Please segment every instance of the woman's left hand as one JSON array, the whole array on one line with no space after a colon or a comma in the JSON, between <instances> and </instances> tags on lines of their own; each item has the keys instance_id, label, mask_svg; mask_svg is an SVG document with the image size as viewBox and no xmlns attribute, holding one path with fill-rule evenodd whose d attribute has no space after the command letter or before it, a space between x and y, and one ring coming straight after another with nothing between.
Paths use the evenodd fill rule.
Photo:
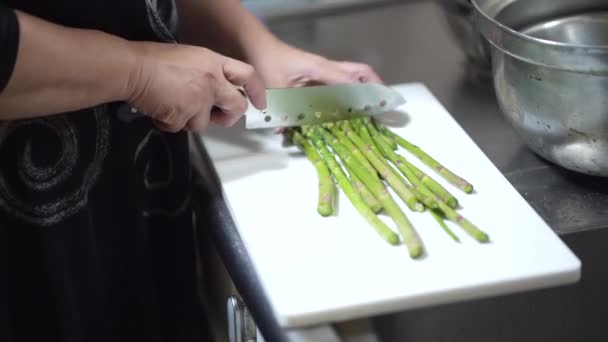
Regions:
<instances>
[{"instance_id":1,"label":"woman's left hand","mask_svg":"<svg viewBox=\"0 0 608 342\"><path fill-rule=\"evenodd\" d=\"M345 83L384 83L371 67L366 64L344 61L334 61L315 54L300 50L283 43L278 43L272 47L264 50L263 55L249 61L254 67L263 80L267 88L297 87L311 85L327 85Z\"/></svg>"}]
</instances>

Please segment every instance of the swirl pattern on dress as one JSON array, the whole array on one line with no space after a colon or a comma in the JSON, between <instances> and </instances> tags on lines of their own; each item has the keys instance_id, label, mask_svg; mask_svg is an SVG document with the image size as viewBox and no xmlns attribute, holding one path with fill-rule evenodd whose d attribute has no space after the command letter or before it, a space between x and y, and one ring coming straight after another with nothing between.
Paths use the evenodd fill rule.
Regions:
<instances>
[{"instance_id":1,"label":"swirl pattern on dress","mask_svg":"<svg viewBox=\"0 0 608 342\"><path fill-rule=\"evenodd\" d=\"M21 220L35 225L48 226L58 223L76 213L87 204L89 191L100 176L103 162L108 152L110 124L105 105L93 108L90 113L84 111L70 115L59 115L36 119L12 122L0 126L0 159L3 163L0 167L0 208ZM83 132L95 132L95 134L87 134Z\"/></svg>"},{"instance_id":2,"label":"swirl pattern on dress","mask_svg":"<svg viewBox=\"0 0 608 342\"><path fill-rule=\"evenodd\" d=\"M140 175L137 180L140 191L142 216L148 217L153 215L170 216L177 216L183 214L188 207L190 199L189 192L190 172L186 174L184 178L176 177L175 171L176 167L181 168L176 163L185 162L178 159L179 151L173 149L184 146L168 140L176 137L171 138L165 133L152 129L145 136L137 146L134 157L135 174ZM185 170L189 170L188 164Z\"/></svg>"}]
</instances>

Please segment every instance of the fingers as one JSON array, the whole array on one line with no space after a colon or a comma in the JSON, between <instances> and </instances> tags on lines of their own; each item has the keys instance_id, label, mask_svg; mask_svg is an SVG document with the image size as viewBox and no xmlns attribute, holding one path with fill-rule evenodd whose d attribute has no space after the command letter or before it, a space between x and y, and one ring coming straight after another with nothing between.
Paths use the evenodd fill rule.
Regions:
<instances>
[{"instance_id":1,"label":"fingers","mask_svg":"<svg viewBox=\"0 0 608 342\"><path fill-rule=\"evenodd\" d=\"M176 133L180 132L183 128L183 125L168 124L164 122L158 120L152 119L153 124L160 130L163 131L171 133Z\"/></svg>"},{"instance_id":2,"label":"fingers","mask_svg":"<svg viewBox=\"0 0 608 342\"><path fill-rule=\"evenodd\" d=\"M266 108L266 96L264 83L252 66L230 58L223 66L224 75L228 81L234 85L243 87L252 103L256 108L261 109Z\"/></svg>"},{"instance_id":3,"label":"fingers","mask_svg":"<svg viewBox=\"0 0 608 342\"><path fill-rule=\"evenodd\" d=\"M235 86L226 81L220 81L216 87L215 94L215 105L224 113L228 116L233 117L238 117L242 115L247 109L248 104L246 98L239 91Z\"/></svg>"},{"instance_id":4,"label":"fingers","mask_svg":"<svg viewBox=\"0 0 608 342\"><path fill-rule=\"evenodd\" d=\"M324 60L317 66L314 79L319 82L331 85L333 84L348 83L384 83L373 69L368 65L360 63L348 62L339 62L327 60Z\"/></svg>"},{"instance_id":5,"label":"fingers","mask_svg":"<svg viewBox=\"0 0 608 342\"><path fill-rule=\"evenodd\" d=\"M209 125L210 119L210 115L206 112L202 112L192 117L187 123L185 127L186 130L197 133L205 131Z\"/></svg>"},{"instance_id":6,"label":"fingers","mask_svg":"<svg viewBox=\"0 0 608 342\"><path fill-rule=\"evenodd\" d=\"M348 70L340 67L337 67L337 63L329 61L323 61L317 65L316 69L313 75L313 82L318 82L322 84L332 85L339 84L347 83L351 83L356 81Z\"/></svg>"},{"instance_id":7,"label":"fingers","mask_svg":"<svg viewBox=\"0 0 608 342\"><path fill-rule=\"evenodd\" d=\"M237 123L243 115L228 115L223 112L219 111L212 111L210 114L210 121L214 123L223 127L230 127Z\"/></svg>"},{"instance_id":8,"label":"fingers","mask_svg":"<svg viewBox=\"0 0 608 342\"><path fill-rule=\"evenodd\" d=\"M172 133L176 133L183 129L186 123L186 120L180 112L176 108L172 108L161 112L157 115L152 118L154 125L161 130Z\"/></svg>"},{"instance_id":9,"label":"fingers","mask_svg":"<svg viewBox=\"0 0 608 342\"><path fill-rule=\"evenodd\" d=\"M384 83L377 73L367 64L348 62L337 62L338 66L344 70L349 73L352 79L358 82L365 83Z\"/></svg>"}]
</instances>

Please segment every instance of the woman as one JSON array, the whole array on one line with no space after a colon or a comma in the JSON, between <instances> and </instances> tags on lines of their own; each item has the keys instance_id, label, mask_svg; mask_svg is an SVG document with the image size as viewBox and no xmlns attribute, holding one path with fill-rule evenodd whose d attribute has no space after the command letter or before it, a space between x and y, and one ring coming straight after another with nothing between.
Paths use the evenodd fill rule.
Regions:
<instances>
[{"instance_id":1,"label":"woman","mask_svg":"<svg viewBox=\"0 0 608 342\"><path fill-rule=\"evenodd\" d=\"M314 83L381 82L368 65L334 61L290 47L277 39L236 0L55 0L0 0L0 341L209 341L210 337L197 294L192 219L189 199L190 177L187 132L204 132L211 124L232 126L244 112L248 103L236 88L242 87L255 107L265 107L264 88L299 86ZM142 114L133 120L132 112Z\"/></svg>"}]
</instances>

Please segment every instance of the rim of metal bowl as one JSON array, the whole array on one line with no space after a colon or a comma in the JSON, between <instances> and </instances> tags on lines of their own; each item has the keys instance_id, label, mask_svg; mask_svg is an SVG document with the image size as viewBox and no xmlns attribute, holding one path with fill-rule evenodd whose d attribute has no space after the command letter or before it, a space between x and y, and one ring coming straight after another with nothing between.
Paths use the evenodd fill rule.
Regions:
<instances>
[{"instance_id":1,"label":"rim of metal bowl","mask_svg":"<svg viewBox=\"0 0 608 342\"><path fill-rule=\"evenodd\" d=\"M596 49L604 49L608 50L608 44L601 45L587 44L574 44L566 43L550 40L538 38L524 34L518 31L513 29L502 23L490 16L477 4L478 0L468 0L478 12L488 20L494 23L500 28L505 31L522 39L537 43L549 45L557 47L578 48L583 49L587 48ZM511 1L512 3L516 1Z\"/></svg>"},{"instance_id":2,"label":"rim of metal bowl","mask_svg":"<svg viewBox=\"0 0 608 342\"><path fill-rule=\"evenodd\" d=\"M475 20L481 34L496 48L516 58L535 64L547 67L586 73L604 75L608 72L608 63L599 62L596 57L608 55L608 45L572 44L538 38L524 34L507 26L489 15L480 6L477 0L471 0L477 19L480 15L482 20ZM539 59L534 56L542 55L546 58ZM507 5L517 1L511 0ZM482 21L486 21L485 29ZM498 12L502 10L507 6L503 6ZM525 49L520 45L525 43ZM496 37L501 34L500 40Z\"/></svg>"},{"instance_id":3,"label":"rim of metal bowl","mask_svg":"<svg viewBox=\"0 0 608 342\"><path fill-rule=\"evenodd\" d=\"M608 50L608 44L601 45L585 44L574 44L566 43L550 40L538 38L528 35L522 33L509 27L490 16L477 4L478 0L468 0L477 11L479 13L487 19L495 24L500 28L505 31L522 39L537 43L549 45L557 47L578 48L583 49L587 48L596 49L604 49Z\"/></svg>"}]
</instances>

